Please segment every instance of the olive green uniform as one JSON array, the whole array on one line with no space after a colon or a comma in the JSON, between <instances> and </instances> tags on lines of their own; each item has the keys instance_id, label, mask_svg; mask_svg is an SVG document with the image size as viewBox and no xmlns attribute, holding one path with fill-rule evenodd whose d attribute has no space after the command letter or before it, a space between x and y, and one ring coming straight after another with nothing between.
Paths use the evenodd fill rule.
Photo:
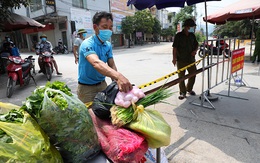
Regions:
<instances>
[{"instance_id":1,"label":"olive green uniform","mask_svg":"<svg viewBox=\"0 0 260 163\"><path fill-rule=\"evenodd\" d=\"M259 27L256 33L255 49L254 51L253 58L252 57L253 63L256 59L257 56L257 62L260 62L260 27Z\"/></svg>"},{"instance_id":2,"label":"olive green uniform","mask_svg":"<svg viewBox=\"0 0 260 163\"><path fill-rule=\"evenodd\" d=\"M180 69L194 62L195 62L195 56L192 56L192 52L198 48L198 43L194 34L193 33L189 33L187 36L184 31L181 32L177 33L174 39L174 41L172 47L177 49L177 69ZM196 76L196 74L188 79L187 88L185 85L185 81L180 82L179 84L180 94L184 94L185 95L188 90L188 92L192 91L195 82ZM188 73L191 74L197 70L196 65L190 66L192 67L187 68ZM185 71L186 70L182 71L178 74L179 78L185 76Z\"/></svg>"}]
</instances>

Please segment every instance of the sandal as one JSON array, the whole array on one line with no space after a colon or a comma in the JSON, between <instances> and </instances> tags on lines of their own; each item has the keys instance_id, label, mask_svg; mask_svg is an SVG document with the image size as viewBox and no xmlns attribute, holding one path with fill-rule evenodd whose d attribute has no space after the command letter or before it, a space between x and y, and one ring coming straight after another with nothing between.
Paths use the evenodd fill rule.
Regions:
<instances>
[{"instance_id":1,"label":"sandal","mask_svg":"<svg viewBox=\"0 0 260 163\"><path fill-rule=\"evenodd\" d=\"M185 96L187 95L182 94L178 97L180 99L178 100L182 100L187 97Z\"/></svg>"},{"instance_id":2,"label":"sandal","mask_svg":"<svg viewBox=\"0 0 260 163\"><path fill-rule=\"evenodd\" d=\"M188 92L190 95L195 96L197 94L193 91Z\"/></svg>"}]
</instances>

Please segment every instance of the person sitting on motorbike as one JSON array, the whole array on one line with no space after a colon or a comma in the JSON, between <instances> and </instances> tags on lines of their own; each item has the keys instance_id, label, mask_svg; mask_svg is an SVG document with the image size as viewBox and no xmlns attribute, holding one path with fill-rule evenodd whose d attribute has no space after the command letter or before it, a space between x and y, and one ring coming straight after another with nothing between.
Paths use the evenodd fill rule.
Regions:
<instances>
[{"instance_id":1,"label":"person sitting on motorbike","mask_svg":"<svg viewBox=\"0 0 260 163\"><path fill-rule=\"evenodd\" d=\"M10 53L8 54L12 55L12 51L13 45L14 45L9 36L5 36L5 40L3 41L2 46L1 53Z\"/></svg>"},{"instance_id":2,"label":"person sitting on motorbike","mask_svg":"<svg viewBox=\"0 0 260 163\"><path fill-rule=\"evenodd\" d=\"M39 73L41 73L43 68L42 55L45 52L55 53L51 50L53 49L52 46L51 42L47 41L47 36L44 34L43 33L40 37L41 41L37 44L36 49L36 54L39 55L38 60L38 62L40 69ZM61 75L63 74L58 71L58 67L56 62L53 56L52 57L52 61L57 73L57 75Z\"/></svg>"}]
</instances>

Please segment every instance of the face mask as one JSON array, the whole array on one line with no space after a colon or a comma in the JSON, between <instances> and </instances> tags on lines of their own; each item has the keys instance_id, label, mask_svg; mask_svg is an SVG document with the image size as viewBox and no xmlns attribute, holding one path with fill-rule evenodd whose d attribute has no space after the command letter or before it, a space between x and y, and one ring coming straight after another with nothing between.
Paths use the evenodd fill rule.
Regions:
<instances>
[{"instance_id":1,"label":"face mask","mask_svg":"<svg viewBox=\"0 0 260 163\"><path fill-rule=\"evenodd\" d=\"M99 32L98 37L104 42L109 40L112 34L112 31L110 30L99 30Z\"/></svg>"},{"instance_id":2,"label":"face mask","mask_svg":"<svg viewBox=\"0 0 260 163\"><path fill-rule=\"evenodd\" d=\"M83 38L86 38L87 34L88 33L84 33L82 34Z\"/></svg>"},{"instance_id":3,"label":"face mask","mask_svg":"<svg viewBox=\"0 0 260 163\"><path fill-rule=\"evenodd\" d=\"M41 40L45 42L47 39L45 38L41 38Z\"/></svg>"},{"instance_id":4,"label":"face mask","mask_svg":"<svg viewBox=\"0 0 260 163\"><path fill-rule=\"evenodd\" d=\"M191 28L187 31L193 33L195 32L195 27L189 27Z\"/></svg>"},{"instance_id":5,"label":"face mask","mask_svg":"<svg viewBox=\"0 0 260 163\"><path fill-rule=\"evenodd\" d=\"M7 38L7 41L10 41L10 38Z\"/></svg>"}]
</instances>

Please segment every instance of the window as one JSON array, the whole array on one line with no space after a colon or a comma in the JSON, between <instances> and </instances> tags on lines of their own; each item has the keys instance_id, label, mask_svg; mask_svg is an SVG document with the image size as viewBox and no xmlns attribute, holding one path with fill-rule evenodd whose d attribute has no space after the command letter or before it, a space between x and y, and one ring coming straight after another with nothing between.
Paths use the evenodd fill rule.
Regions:
<instances>
[{"instance_id":1,"label":"window","mask_svg":"<svg viewBox=\"0 0 260 163\"><path fill-rule=\"evenodd\" d=\"M72 6L74 7L83 8L87 9L87 1L85 0L72 0Z\"/></svg>"},{"instance_id":2,"label":"window","mask_svg":"<svg viewBox=\"0 0 260 163\"><path fill-rule=\"evenodd\" d=\"M36 10L41 10L42 8L42 0L31 0L30 6L31 12L38 11Z\"/></svg>"}]
</instances>

